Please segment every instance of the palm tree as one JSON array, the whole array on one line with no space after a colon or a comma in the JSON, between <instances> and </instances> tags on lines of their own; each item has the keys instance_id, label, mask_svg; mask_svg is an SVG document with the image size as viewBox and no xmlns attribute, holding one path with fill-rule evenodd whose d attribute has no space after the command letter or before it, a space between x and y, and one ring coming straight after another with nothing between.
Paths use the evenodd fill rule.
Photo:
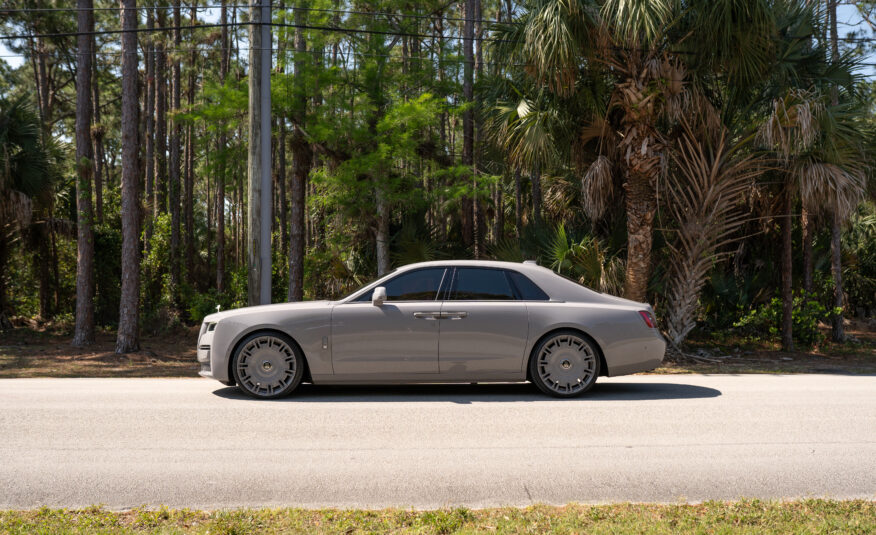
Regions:
<instances>
[{"instance_id":1,"label":"palm tree","mask_svg":"<svg viewBox=\"0 0 876 535\"><path fill-rule=\"evenodd\" d=\"M541 0L531 3L527 12L500 34L499 52L525 65L525 71L542 87L565 99L574 100L596 80L609 79L613 83L607 101L591 103L592 115L574 117L581 132L577 142L583 145L594 141L597 156L584 174L586 191L606 194L612 181L607 178L619 172L623 185L628 241L624 296L644 302L650 272L653 225L657 206L656 185L668 159L668 132L698 99L694 96L705 74L725 85L746 85L766 71L776 27L769 1L761 0L604 0ZM595 217L606 202L588 201Z\"/></svg>"},{"instance_id":2,"label":"palm tree","mask_svg":"<svg viewBox=\"0 0 876 535\"><path fill-rule=\"evenodd\" d=\"M34 198L47 189L57 175L56 168L53 164L51 152L45 145L41 134L41 125L36 111L29 105L23 96L12 100L0 99L0 329L9 328L6 280L8 273L6 266L10 246L15 234L31 225Z\"/></svg>"},{"instance_id":3,"label":"palm tree","mask_svg":"<svg viewBox=\"0 0 876 535\"><path fill-rule=\"evenodd\" d=\"M682 133L676 141L671 153L672 167L666 178L665 204L674 221L675 242L668 245L669 269L668 287L665 297L665 326L669 341L677 347L696 325L700 294L714 265L730 254L726 246L741 238L738 231L748 219L743 203L754 181L768 166L767 160L746 150L752 136L733 135L717 116L714 109L705 106L703 114L690 120L682 120Z\"/></svg>"},{"instance_id":4,"label":"palm tree","mask_svg":"<svg viewBox=\"0 0 876 535\"><path fill-rule=\"evenodd\" d=\"M790 228L795 195L799 195L803 206L809 213L824 215L841 223L847 220L862 198L866 189L867 159L857 118L862 115L863 109L850 93L844 93L842 103L830 106L826 93L813 89L791 91L773 103L773 111L760 128L759 137L763 144L775 151L782 162L782 171L785 178L783 215L786 221L783 225L783 304L782 343L787 350L793 347L791 327L791 276L789 264L792 258ZM835 282L841 285L841 264L838 260L839 250L832 251Z\"/></svg>"}]
</instances>

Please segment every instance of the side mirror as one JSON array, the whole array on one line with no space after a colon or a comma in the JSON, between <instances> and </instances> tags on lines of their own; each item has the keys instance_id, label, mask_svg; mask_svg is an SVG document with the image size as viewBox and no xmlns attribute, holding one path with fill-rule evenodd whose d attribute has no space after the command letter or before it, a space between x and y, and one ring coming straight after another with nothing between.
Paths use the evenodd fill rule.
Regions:
<instances>
[{"instance_id":1,"label":"side mirror","mask_svg":"<svg viewBox=\"0 0 876 535\"><path fill-rule=\"evenodd\" d=\"M372 304L375 306L382 306L386 299L386 290L384 286L374 288L372 295Z\"/></svg>"}]
</instances>

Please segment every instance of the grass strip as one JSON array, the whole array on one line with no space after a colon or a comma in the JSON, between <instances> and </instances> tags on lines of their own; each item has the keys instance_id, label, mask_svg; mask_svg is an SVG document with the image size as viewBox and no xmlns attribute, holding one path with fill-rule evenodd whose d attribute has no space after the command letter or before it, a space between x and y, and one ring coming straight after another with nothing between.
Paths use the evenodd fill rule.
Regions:
<instances>
[{"instance_id":1,"label":"grass strip","mask_svg":"<svg viewBox=\"0 0 876 535\"><path fill-rule=\"evenodd\" d=\"M673 534L682 533L722 534L727 533L788 534L863 534L876 533L876 502L860 500L846 501L811 499L791 502L748 500L729 502L713 501L695 505L648 504L570 505L559 507L540 505L524 508L496 508L476 510L462 508L420 511L394 509L366 510L247 509L211 511L176 510L164 508L114 512L95 507L82 510L44 509L25 511L0 511L0 534L92 534L113 533L148 534L232 534L315 533L338 534L375 533L416 534L486 533L586 533L590 534L617 533Z\"/></svg>"}]
</instances>

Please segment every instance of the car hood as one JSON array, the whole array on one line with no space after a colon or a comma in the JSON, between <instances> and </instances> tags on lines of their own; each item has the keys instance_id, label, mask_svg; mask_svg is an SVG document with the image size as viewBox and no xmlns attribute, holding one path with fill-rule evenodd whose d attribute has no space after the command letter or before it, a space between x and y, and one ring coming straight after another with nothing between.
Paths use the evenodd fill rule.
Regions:
<instances>
[{"instance_id":1,"label":"car hood","mask_svg":"<svg viewBox=\"0 0 876 535\"><path fill-rule=\"evenodd\" d=\"M325 308L331 306L333 301L323 300L325 301L310 301L283 303L245 307L223 311L211 314L205 317L203 321L211 323L216 322L228 318L239 317L273 311L280 312L286 312L296 310L303 310Z\"/></svg>"}]
</instances>

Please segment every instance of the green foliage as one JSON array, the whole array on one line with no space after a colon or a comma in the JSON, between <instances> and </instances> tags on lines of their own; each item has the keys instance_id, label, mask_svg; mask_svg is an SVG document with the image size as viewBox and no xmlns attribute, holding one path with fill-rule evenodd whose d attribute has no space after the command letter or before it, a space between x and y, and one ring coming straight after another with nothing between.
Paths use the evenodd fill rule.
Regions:
<instances>
[{"instance_id":1,"label":"green foliage","mask_svg":"<svg viewBox=\"0 0 876 535\"><path fill-rule=\"evenodd\" d=\"M807 347L813 347L822 343L826 337L818 328L818 324L827 320L831 313L842 313L841 309L830 311L815 299L814 295L805 296L801 294L794 298L792 314L794 339L798 343ZM780 299L774 298L768 303L753 310L733 324L741 332L752 337L775 339L779 337L782 314L782 303Z\"/></svg>"},{"instance_id":2,"label":"green foliage","mask_svg":"<svg viewBox=\"0 0 876 535\"><path fill-rule=\"evenodd\" d=\"M556 229L555 236L548 249L548 257L551 262L550 267L559 273L570 277L582 284L598 291L620 296L624 281L624 263L619 257L611 256L602 244L595 238L587 235L577 242L569 238L563 225L559 225Z\"/></svg>"},{"instance_id":3,"label":"green foliage","mask_svg":"<svg viewBox=\"0 0 876 535\"><path fill-rule=\"evenodd\" d=\"M858 313L862 312L871 316L876 312L876 206L871 201L862 205L857 213L853 214L848 231L843 236L843 284L849 303L852 312Z\"/></svg>"},{"instance_id":4,"label":"green foliage","mask_svg":"<svg viewBox=\"0 0 876 535\"><path fill-rule=\"evenodd\" d=\"M105 224L94 227L95 268L95 322L99 325L114 326L118 323L119 311L121 268L121 251L122 239L118 224Z\"/></svg>"}]
</instances>

